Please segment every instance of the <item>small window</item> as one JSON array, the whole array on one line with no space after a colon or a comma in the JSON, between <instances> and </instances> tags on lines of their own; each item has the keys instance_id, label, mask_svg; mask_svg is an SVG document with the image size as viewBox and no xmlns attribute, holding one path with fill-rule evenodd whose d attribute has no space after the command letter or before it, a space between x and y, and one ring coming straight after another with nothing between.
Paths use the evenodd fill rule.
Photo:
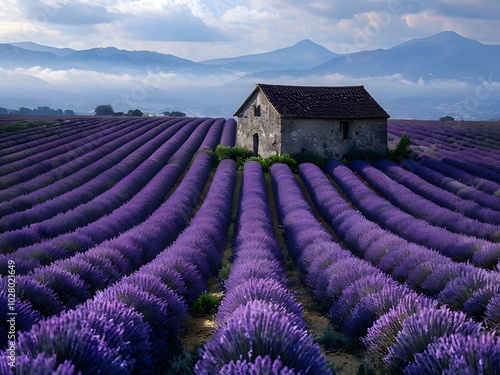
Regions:
<instances>
[{"instance_id":1,"label":"small window","mask_svg":"<svg viewBox=\"0 0 500 375\"><path fill-rule=\"evenodd\" d=\"M342 131L343 140L347 140L349 137L349 122L347 121L340 121L339 130L341 133Z\"/></svg>"},{"instance_id":2,"label":"small window","mask_svg":"<svg viewBox=\"0 0 500 375\"><path fill-rule=\"evenodd\" d=\"M255 105L254 108L254 116L256 117L260 117L261 115L261 110L260 105Z\"/></svg>"}]
</instances>

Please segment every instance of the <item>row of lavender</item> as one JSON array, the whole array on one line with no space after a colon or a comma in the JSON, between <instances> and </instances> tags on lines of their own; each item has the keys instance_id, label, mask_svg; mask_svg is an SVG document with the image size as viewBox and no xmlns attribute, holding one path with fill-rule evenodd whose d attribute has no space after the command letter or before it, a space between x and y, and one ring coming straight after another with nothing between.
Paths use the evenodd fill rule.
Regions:
<instances>
[{"instance_id":1,"label":"row of lavender","mask_svg":"<svg viewBox=\"0 0 500 375\"><path fill-rule=\"evenodd\" d=\"M51 149L56 149L52 155L53 156L64 150L56 148L76 140L83 135L84 136L97 131L102 131L104 127L110 124L116 123L116 119L109 119L105 120L98 118L79 117L69 120L69 119L62 124L36 127L18 132L6 133L0 133L0 141L3 146L0 152L2 159L0 166L30 156L41 151Z\"/></svg>"},{"instance_id":2,"label":"row of lavender","mask_svg":"<svg viewBox=\"0 0 500 375\"><path fill-rule=\"evenodd\" d=\"M494 241L500 241L500 226L468 220L465 216L443 208L425 199L421 198L401 185L395 182L376 169L365 162L359 161L351 163L351 168L373 185L383 196L379 195L371 189L350 169L341 162L332 160L328 162L327 171L347 197L366 217L386 229L407 240L438 251L444 255L456 261L472 261L477 265L491 268L499 263L500 244L477 237L485 237ZM498 256L491 260L491 254ZM391 202L397 203L396 207Z\"/></svg>"},{"instance_id":3,"label":"row of lavender","mask_svg":"<svg viewBox=\"0 0 500 375\"><path fill-rule=\"evenodd\" d=\"M112 140L105 145L71 160L69 154L66 158L66 162L61 165L54 164L54 168L38 176L30 176L26 182L12 185L7 189L0 191L1 202L0 209L2 216L2 231L9 230L29 224L29 215L22 216L22 212L32 208L31 213L36 213L36 206L46 202L50 204L53 199L58 199L76 188L80 189L81 197L73 193L74 204L70 198L63 201L64 207L68 209L87 202L92 197L100 194L128 174L155 152L157 148L170 139L186 122L182 121L176 124L163 123L156 125L152 123L146 123L134 130L132 126L127 127L130 133L120 136L111 136ZM8 216L18 213L17 217L11 217L22 221L18 224L13 220L8 220ZM45 160L45 155L42 153L37 156L38 161ZM81 193L83 184L88 192L88 194ZM39 163L35 162L33 165L35 170ZM50 217L48 212L43 214ZM99 175L101 179L95 180Z\"/></svg>"},{"instance_id":4,"label":"row of lavender","mask_svg":"<svg viewBox=\"0 0 500 375\"><path fill-rule=\"evenodd\" d=\"M54 262L47 266L34 268L29 274L16 276L16 309L18 318L16 322L18 331L30 330L31 326L44 318L58 314L67 309L71 309L92 297L96 292L105 288L131 273L152 259L169 244L173 242L177 236L184 228L189 217L198 203L198 199L209 176L211 168L211 161L208 155L200 154L175 192L146 220L115 238L111 238L99 245ZM2 286L2 305L7 306L7 280L3 277L0 281ZM5 318L2 323L2 328L7 329ZM7 311L2 311L2 317L6 316ZM2 335L2 340L6 340L6 335Z\"/></svg>"},{"instance_id":5,"label":"row of lavender","mask_svg":"<svg viewBox=\"0 0 500 375\"><path fill-rule=\"evenodd\" d=\"M89 225L79 228L75 231L20 249L16 252L2 256L2 263L8 264L9 260L16 262L17 304L19 308L18 331L27 329L42 317L53 315L82 302L97 291L136 269L147 261L174 239L183 228L191 213L195 208L211 169L209 157L205 155L195 162L177 190L162 204L165 195L176 182L189 163L194 152L199 149L214 149L221 139L220 126L212 126L209 130L198 127L169 160L168 164L131 200L112 213ZM225 122L223 134L228 142L234 132L234 122ZM6 279L2 277L2 307L6 306ZM161 153L167 150L159 148L156 158L161 160ZM6 319L2 319L2 329L6 329L5 325ZM20 274L30 271L25 277ZM6 311L2 311L2 316L6 317ZM6 340L6 335L2 335L2 340Z\"/></svg>"},{"instance_id":6,"label":"row of lavender","mask_svg":"<svg viewBox=\"0 0 500 375\"><path fill-rule=\"evenodd\" d=\"M179 352L179 336L191 303L207 286L207 281L220 267L225 240L231 217L231 208L237 170L234 161L222 161L218 167L204 202L188 226L174 243L162 251L152 260L132 274L109 286L81 305L58 316L45 320L19 335L16 356L17 371L24 374L55 373L73 374L86 373L117 374L151 374L163 370L168 360ZM1 373L13 373L7 362L9 352L4 352L0 360ZM160 219L156 227L149 223L148 228L158 234L169 229ZM201 163L211 162L210 156L200 153L196 160ZM152 238L143 238L146 242L151 243Z\"/></svg>"},{"instance_id":7,"label":"row of lavender","mask_svg":"<svg viewBox=\"0 0 500 375\"><path fill-rule=\"evenodd\" d=\"M264 176L261 166L256 162L247 162L244 167L242 184L240 194L237 231L233 248L234 259L229 277L225 282L226 293L216 316L218 329L200 352L201 358L195 366L195 374L246 374L250 373L297 374L328 374L325 358L321 355L318 344L313 344L313 336L307 333L305 321L302 316L303 308L295 299L288 288L283 256L274 229Z\"/></svg>"},{"instance_id":8,"label":"row of lavender","mask_svg":"<svg viewBox=\"0 0 500 375\"><path fill-rule=\"evenodd\" d=\"M199 121L186 124L181 122L166 129L155 128L153 138L148 134L146 140L142 137L136 139L132 133L132 142L116 149L116 152L108 152L87 167L60 179L53 183L48 183L28 194L10 200L1 205L8 213L0 221L4 230L9 231L1 235L5 240L0 240L4 249L26 246L39 241L41 237L49 238L67 231L55 223L63 223L69 221L79 224L84 222L89 223L110 212L129 200L143 188L145 183L153 178L198 127ZM64 220L63 214L72 215L71 220ZM59 172L52 171L55 179ZM139 148L133 147L137 144L143 146ZM85 180L79 177L85 175ZM17 212L10 213L20 208ZM78 214L82 217L74 217Z\"/></svg>"},{"instance_id":9,"label":"row of lavender","mask_svg":"<svg viewBox=\"0 0 500 375\"><path fill-rule=\"evenodd\" d=\"M500 141L498 138L498 122L459 122L455 123L443 122L407 121L389 120L389 133L399 137L405 130L410 136L410 138L415 140L414 147L417 151L427 150L427 152L439 154L443 152L453 153L460 152L460 154L470 155L474 156L475 162L479 164L484 164L489 166L494 164L494 156L500 154Z\"/></svg>"},{"instance_id":10,"label":"row of lavender","mask_svg":"<svg viewBox=\"0 0 500 375\"><path fill-rule=\"evenodd\" d=\"M400 136L404 130L409 135L412 142L411 148L421 164L433 168L490 194L500 194L500 167L497 162L500 154L499 123L489 123L490 131L485 133L483 129L479 130L480 124L475 123L471 125L461 123L447 126L437 123L429 123L415 121L401 125L393 122L389 122L389 131Z\"/></svg>"},{"instance_id":11,"label":"row of lavender","mask_svg":"<svg viewBox=\"0 0 500 375\"><path fill-rule=\"evenodd\" d=\"M438 301L420 295L395 281L370 264L353 256L350 252L342 249L318 221L303 194L293 174L286 165L275 164L270 170L279 218L283 227L288 248L302 272L309 287L328 313L332 324L342 329L353 339L360 339L366 347L368 355L375 369L382 373L401 373L414 374L451 372L456 373L493 373L500 371L500 339L492 333L482 329L480 325L461 312L455 312L445 307L438 307Z\"/></svg>"},{"instance_id":12,"label":"row of lavender","mask_svg":"<svg viewBox=\"0 0 500 375\"><path fill-rule=\"evenodd\" d=\"M146 219L161 204L164 197L173 186L186 168L195 152L202 147L214 148L219 140L221 128L217 126L211 126L210 122L203 123L195 122L193 126L184 125L177 133L161 146L135 170L108 190L93 199L87 204L81 205L67 212L63 211L54 217L18 230L11 231L0 234L0 239L3 249L16 249L8 254L3 254L0 258L1 270L5 271L5 265L8 260L17 260L17 273L25 273L34 268L88 249L131 228ZM137 193L131 196L127 193L130 190ZM205 138L211 142L202 144ZM140 187L134 189L134 184Z\"/></svg>"},{"instance_id":13,"label":"row of lavender","mask_svg":"<svg viewBox=\"0 0 500 375\"><path fill-rule=\"evenodd\" d=\"M460 309L480 321L484 320L487 325L494 326L500 324L500 274L475 267L470 264L455 263L435 250L416 244L385 230L376 222L369 220L363 211L358 211L333 185L324 173L314 165L302 164L299 169L303 180L316 207L339 238L355 255L366 260L397 280L453 309ZM344 165L331 161L327 167L327 171L337 176L343 173L352 177L352 172Z\"/></svg>"}]
</instances>

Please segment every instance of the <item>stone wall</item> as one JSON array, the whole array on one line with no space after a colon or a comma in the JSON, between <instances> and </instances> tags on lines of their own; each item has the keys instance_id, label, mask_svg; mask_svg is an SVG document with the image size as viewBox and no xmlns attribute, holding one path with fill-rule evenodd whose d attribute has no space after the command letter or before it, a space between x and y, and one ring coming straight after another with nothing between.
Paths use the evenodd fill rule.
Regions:
<instances>
[{"instance_id":1,"label":"stone wall","mask_svg":"<svg viewBox=\"0 0 500 375\"><path fill-rule=\"evenodd\" d=\"M237 122L237 145L253 150L258 143L257 154L262 157L279 154L298 154L304 152L314 152L335 159L341 159L346 157L359 158L381 159L387 157L387 119L367 119L345 120L349 122L347 139L344 139L344 133L341 124L342 120L281 118L265 96L257 90L254 95L249 98Z\"/></svg>"},{"instance_id":2,"label":"stone wall","mask_svg":"<svg viewBox=\"0 0 500 375\"><path fill-rule=\"evenodd\" d=\"M258 156L265 157L272 155L281 154L281 133L279 129L280 118L277 112L262 93L258 92L248 100L247 104L243 109L243 115L238 117L237 124L237 145L253 150L254 144L254 134L258 134Z\"/></svg>"},{"instance_id":3,"label":"stone wall","mask_svg":"<svg viewBox=\"0 0 500 375\"><path fill-rule=\"evenodd\" d=\"M312 119L282 119L282 153L295 154L305 152L312 152L327 156L334 159L340 159L346 157L364 157L368 156L379 159L387 157L387 123L386 119L369 119L345 120L349 122L349 129L347 140L343 140L344 134L340 120Z\"/></svg>"}]
</instances>

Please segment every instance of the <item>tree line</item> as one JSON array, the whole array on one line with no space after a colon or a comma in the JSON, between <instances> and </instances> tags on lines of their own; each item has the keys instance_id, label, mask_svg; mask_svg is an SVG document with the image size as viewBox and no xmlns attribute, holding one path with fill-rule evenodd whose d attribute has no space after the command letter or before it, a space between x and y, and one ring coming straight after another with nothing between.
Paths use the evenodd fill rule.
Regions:
<instances>
[{"instance_id":1,"label":"tree line","mask_svg":"<svg viewBox=\"0 0 500 375\"><path fill-rule=\"evenodd\" d=\"M108 104L104 105L99 105L95 107L94 113L95 115L108 116L142 116L145 114L139 109L130 110L127 112L115 112L112 105ZM162 115L173 117L179 117L186 116L186 114L182 112L178 111L165 111Z\"/></svg>"},{"instance_id":2,"label":"tree line","mask_svg":"<svg viewBox=\"0 0 500 375\"><path fill-rule=\"evenodd\" d=\"M37 115L75 115L74 111L72 110L53 109L47 106L39 106L35 109L31 109L26 107L21 107L17 110L9 110L3 107L0 107L0 114L17 114L32 115L30 114Z\"/></svg>"}]
</instances>

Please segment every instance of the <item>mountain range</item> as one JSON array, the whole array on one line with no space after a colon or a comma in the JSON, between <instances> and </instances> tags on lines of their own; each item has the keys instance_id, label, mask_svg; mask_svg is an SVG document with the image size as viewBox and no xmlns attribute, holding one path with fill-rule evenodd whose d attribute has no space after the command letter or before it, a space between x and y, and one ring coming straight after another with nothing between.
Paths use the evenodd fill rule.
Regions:
<instances>
[{"instance_id":1,"label":"mountain range","mask_svg":"<svg viewBox=\"0 0 500 375\"><path fill-rule=\"evenodd\" d=\"M45 46L29 42L0 44L0 106L14 108L44 105L56 108L69 108L81 113L91 113L98 104L110 104L122 111L138 108L146 112L157 113L167 110L179 110L193 115L214 116L231 116L257 83L269 83L315 85L363 85L393 118L432 118L449 115L465 119L487 119L500 117L500 46L483 44L450 31L445 31L428 37L410 40L390 48L344 54L337 54L310 40L303 40L291 46L264 53L206 60L197 62L172 55L149 51L135 51L121 50L113 47L78 50Z\"/></svg>"}]
</instances>

